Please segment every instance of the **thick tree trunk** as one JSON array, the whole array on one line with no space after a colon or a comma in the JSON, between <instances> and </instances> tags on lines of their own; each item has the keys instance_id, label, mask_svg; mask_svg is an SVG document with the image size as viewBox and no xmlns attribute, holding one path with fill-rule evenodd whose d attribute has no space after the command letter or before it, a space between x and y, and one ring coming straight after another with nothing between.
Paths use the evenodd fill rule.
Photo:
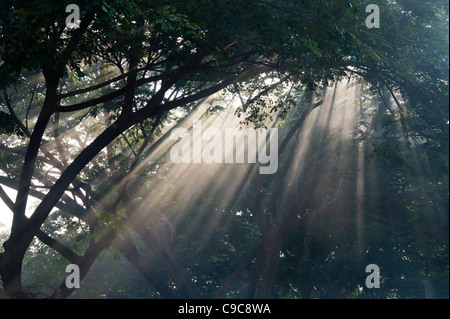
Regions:
<instances>
[{"instance_id":1,"label":"thick tree trunk","mask_svg":"<svg viewBox=\"0 0 450 319\"><path fill-rule=\"evenodd\" d=\"M27 298L23 292L21 280L21 275L22 263L24 255L23 250L15 249L16 243L11 242L11 239L3 244L4 249L4 253L0 256L0 275L3 288L5 295L9 298L19 298L17 299Z\"/></svg>"}]
</instances>

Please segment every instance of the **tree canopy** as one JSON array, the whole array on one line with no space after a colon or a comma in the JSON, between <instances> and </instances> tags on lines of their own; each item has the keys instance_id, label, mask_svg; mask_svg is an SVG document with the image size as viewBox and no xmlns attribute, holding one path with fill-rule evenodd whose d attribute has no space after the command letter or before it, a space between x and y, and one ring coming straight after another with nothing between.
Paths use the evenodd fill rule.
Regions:
<instances>
[{"instance_id":1,"label":"tree canopy","mask_svg":"<svg viewBox=\"0 0 450 319\"><path fill-rule=\"evenodd\" d=\"M311 1L274 0L110 1L33 1L5 0L0 3L0 196L13 215L10 232L5 234L0 259L0 276L4 294L12 298L43 297L65 298L74 295L81 297L120 296L164 298L186 297L343 298L412 298L448 296L448 138L449 114L448 91L448 0L379 0L380 28L368 28L366 8L372 1L339 0ZM192 132L194 119L225 127L275 127L279 130L278 169L274 175L259 175L254 165L187 165L170 163L171 134L179 127ZM382 289L364 288L365 266L374 263L380 265ZM79 265L84 286L79 290L66 286L64 268L67 263ZM77 28L68 28L66 7L73 2L80 10L80 22ZM39 199L31 213L26 209L31 197ZM105 277L97 288L90 278ZM15 200L3 187L14 189Z\"/></svg>"}]
</instances>

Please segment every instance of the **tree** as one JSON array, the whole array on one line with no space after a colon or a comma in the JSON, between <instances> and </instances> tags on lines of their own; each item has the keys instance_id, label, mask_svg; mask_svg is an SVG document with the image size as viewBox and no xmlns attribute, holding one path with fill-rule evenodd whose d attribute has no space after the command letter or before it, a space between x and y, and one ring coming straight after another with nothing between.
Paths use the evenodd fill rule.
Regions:
<instances>
[{"instance_id":1,"label":"tree","mask_svg":"<svg viewBox=\"0 0 450 319\"><path fill-rule=\"evenodd\" d=\"M23 133L22 137L10 136L2 147L5 159L1 184L17 189L17 196L14 202L0 189L2 198L14 213L11 232L0 257L0 273L5 293L11 297L26 297L22 284L21 271L25 253L35 236L70 261L80 266L81 277L85 276L99 254L113 244L164 297L198 296L199 292L163 235L149 232L141 216L133 216L137 198L129 198L144 183L134 177L143 168L139 164L153 149L150 143L173 118L170 111L183 106L187 113L196 109L196 103L226 88L232 88L237 92L256 91L241 108L246 121L258 123L267 116L267 109L258 104L269 92L285 82L303 86L312 91L336 82L352 74L364 77L378 90L386 90L394 98L400 93L407 104L396 100L398 109L391 114L398 115L422 137L424 128L431 124L424 147L441 147L448 129L448 96L444 92L449 80L445 73L449 59L435 43L424 46L421 38L411 38L409 34L425 35L438 34L440 39L448 42L443 32L447 25L443 20L449 11L444 1L436 1L419 10L417 3L409 1L383 2L381 8L387 26L379 31L369 31L365 26L365 6L354 1L297 2L285 1L226 1L219 3L200 1L160 1L149 4L144 1L78 2L82 12L80 28L66 29L65 2L50 1L30 9L25 1L6 1L1 5L0 28L2 105L7 111L1 113L2 133ZM263 296L271 296L282 242L278 235L284 226L266 232L267 220L261 207L256 207L263 239L253 252L265 251L269 255L258 258L248 295L253 295L260 274L264 270L268 279L263 285ZM48 235L41 229L55 207L81 220L88 231L85 247L76 252ZM132 238L122 229L126 226L132 228L157 257L178 289L172 289L156 274L136 248ZM310 97L288 136L286 144L311 112L322 104ZM28 196L43 198L29 219L25 215ZM63 131L74 132L83 128L84 142L79 136L77 146L64 139ZM262 204L261 194L268 179L256 178L256 202ZM95 124L103 128L97 136L90 137L82 126ZM52 296L66 298L72 291L62 284ZM285 103L271 109L275 112L286 112L293 103ZM102 181L103 175L118 183L111 196L111 185ZM279 79L280 84L267 85L260 80L269 78ZM35 181L49 188L48 193L38 192ZM129 154L119 154L120 144L130 146ZM58 171L44 173L50 165ZM23 157L23 165L13 162ZM432 58L436 63L432 69L429 63ZM268 246L268 239L275 239L272 246ZM415 123L416 118L423 120L422 125ZM419 87L426 94L417 94ZM402 33L392 32L402 27Z\"/></svg>"}]
</instances>

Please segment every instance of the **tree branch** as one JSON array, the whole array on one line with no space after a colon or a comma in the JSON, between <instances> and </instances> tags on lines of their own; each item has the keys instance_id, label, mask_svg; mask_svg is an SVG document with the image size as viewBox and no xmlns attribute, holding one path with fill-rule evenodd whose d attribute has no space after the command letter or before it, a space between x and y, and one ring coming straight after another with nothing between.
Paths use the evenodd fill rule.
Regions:
<instances>
[{"instance_id":1,"label":"tree branch","mask_svg":"<svg viewBox=\"0 0 450 319\"><path fill-rule=\"evenodd\" d=\"M36 235L36 237L48 246L56 251L72 263L77 264L80 260L81 256L77 255L70 249L62 244L58 241L52 238L46 234L41 230L39 230ZM4 190L2 186L0 186L0 197L12 212L14 212L14 204Z\"/></svg>"}]
</instances>

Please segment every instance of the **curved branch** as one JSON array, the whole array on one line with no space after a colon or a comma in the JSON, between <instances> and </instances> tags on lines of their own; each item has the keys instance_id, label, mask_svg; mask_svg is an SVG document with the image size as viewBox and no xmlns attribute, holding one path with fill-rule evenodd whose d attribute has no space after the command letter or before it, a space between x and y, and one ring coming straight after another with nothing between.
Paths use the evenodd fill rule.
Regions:
<instances>
[{"instance_id":1,"label":"curved branch","mask_svg":"<svg viewBox=\"0 0 450 319\"><path fill-rule=\"evenodd\" d=\"M52 238L41 230L39 230L36 235L36 237L49 247L53 249L67 259L72 263L76 264L81 261L81 257L75 253L69 248L58 241ZM0 186L0 197L12 212L14 211L14 203L9 197L4 190L2 186Z\"/></svg>"}]
</instances>

